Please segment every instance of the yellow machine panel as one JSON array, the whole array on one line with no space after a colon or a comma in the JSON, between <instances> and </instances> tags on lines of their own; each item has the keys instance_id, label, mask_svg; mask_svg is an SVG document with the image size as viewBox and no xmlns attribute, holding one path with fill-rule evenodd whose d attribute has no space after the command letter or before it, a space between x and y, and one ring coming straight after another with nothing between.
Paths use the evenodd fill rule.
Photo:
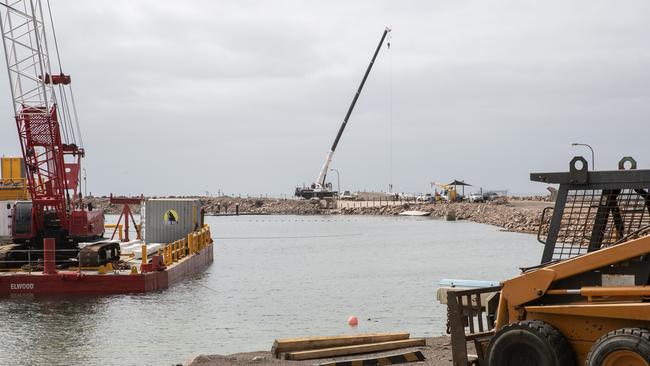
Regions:
<instances>
[{"instance_id":1,"label":"yellow machine panel","mask_svg":"<svg viewBox=\"0 0 650 366\"><path fill-rule=\"evenodd\" d=\"M29 195L26 184L26 178L23 157L0 157L0 200L25 200L29 199Z\"/></svg>"}]
</instances>

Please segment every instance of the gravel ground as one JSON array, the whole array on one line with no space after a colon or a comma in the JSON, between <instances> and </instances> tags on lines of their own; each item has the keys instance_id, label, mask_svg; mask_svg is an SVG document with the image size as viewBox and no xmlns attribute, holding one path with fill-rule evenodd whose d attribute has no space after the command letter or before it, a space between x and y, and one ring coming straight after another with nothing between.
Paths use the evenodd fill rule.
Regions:
<instances>
[{"instance_id":1,"label":"gravel ground","mask_svg":"<svg viewBox=\"0 0 650 366\"><path fill-rule=\"evenodd\" d=\"M392 355L410 351L421 350L426 358L424 362L412 363L416 365L441 366L447 366L452 364L450 338L445 336L440 337L428 338L426 347L416 347L390 351L344 357L302 361L295 361L279 360L272 357L270 351L262 351L232 354L233 355L200 355L193 358L184 364L187 366L234 366L257 365L289 365L294 366L313 365L338 361L336 362L365 358L372 356L381 356Z\"/></svg>"}]
</instances>

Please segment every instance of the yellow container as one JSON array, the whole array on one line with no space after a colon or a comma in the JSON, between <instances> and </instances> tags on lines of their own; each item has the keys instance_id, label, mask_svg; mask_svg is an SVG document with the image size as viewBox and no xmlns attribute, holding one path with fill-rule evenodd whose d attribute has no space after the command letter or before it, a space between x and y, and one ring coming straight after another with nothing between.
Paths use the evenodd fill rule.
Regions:
<instances>
[{"instance_id":1,"label":"yellow container","mask_svg":"<svg viewBox=\"0 0 650 366\"><path fill-rule=\"evenodd\" d=\"M0 200L25 200L29 199L29 194L27 190L24 165L22 157L0 157Z\"/></svg>"},{"instance_id":2,"label":"yellow container","mask_svg":"<svg viewBox=\"0 0 650 366\"><path fill-rule=\"evenodd\" d=\"M24 166L23 159L22 157L1 157L0 160L1 173L1 177L5 180L16 180L16 182L21 182L25 178L26 178Z\"/></svg>"}]
</instances>

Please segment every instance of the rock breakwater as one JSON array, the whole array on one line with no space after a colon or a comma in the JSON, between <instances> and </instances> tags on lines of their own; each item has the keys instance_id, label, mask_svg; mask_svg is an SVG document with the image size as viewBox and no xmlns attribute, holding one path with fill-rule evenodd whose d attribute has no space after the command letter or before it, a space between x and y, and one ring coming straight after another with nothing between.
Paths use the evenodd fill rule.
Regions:
<instances>
[{"instance_id":1,"label":"rock breakwater","mask_svg":"<svg viewBox=\"0 0 650 366\"><path fill-rule=\"evenodd\" d=\"M450 213L458 220L465 220L497 226L509 231L529 233L537 233L541 212L544 206L553 204L549 202L544 202L525 200L501 200L484 203L404 203L387 206L374 204L367 207L331 208L325 208L317 202L306 200L262 198L242 198L226 196L222 197L182 197L186 198L200 198L207 215L216 215L233 214L237 211L242 214L310 215L328 215L332 214L353 215L397 215L401 212L409 210L416 210L430 212L432 217L443 218ZM108 214L120 214L121 207L109 204L108 198L91 197L86 199L96 208L103 210ZM139 214L139 206L132 206L133 211Z\"/></svg>"}]
</instances>

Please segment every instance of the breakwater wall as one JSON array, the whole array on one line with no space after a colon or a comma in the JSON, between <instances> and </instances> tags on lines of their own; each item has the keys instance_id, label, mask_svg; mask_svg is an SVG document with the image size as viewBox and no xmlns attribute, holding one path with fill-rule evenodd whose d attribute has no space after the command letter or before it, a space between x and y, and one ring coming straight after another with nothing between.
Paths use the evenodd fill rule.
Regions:
<instances>
[{"instance_id":1,"label":"breakwater wall","mask_svg":"<svg viewBox=\"0 0 650 366\"><path fill-rule=\"evenodd\" d=\"M239 213L244 214L309 215L329 215L333 214L350 215L397 215L401 212L409 210L416 210L430 212L432 217L444 218L447 214L452 214L458 220L465 220L497 226L509 231L531 233L537 233L542 208L553 203L522 199L508 200L504 199L483 203L431 203L372 201L340 201L330 207L326 207L318 202L306 200L263 198L243 198L223 196L224 197L199 197L208 215L219 215ZM110 205L107 197L88 197L86 201L92 203L93 207L104 210L106 214L119 214L121 207ZM134 212L139 213L139 206L133 206Z\"/></svg>"}]
</instances>

